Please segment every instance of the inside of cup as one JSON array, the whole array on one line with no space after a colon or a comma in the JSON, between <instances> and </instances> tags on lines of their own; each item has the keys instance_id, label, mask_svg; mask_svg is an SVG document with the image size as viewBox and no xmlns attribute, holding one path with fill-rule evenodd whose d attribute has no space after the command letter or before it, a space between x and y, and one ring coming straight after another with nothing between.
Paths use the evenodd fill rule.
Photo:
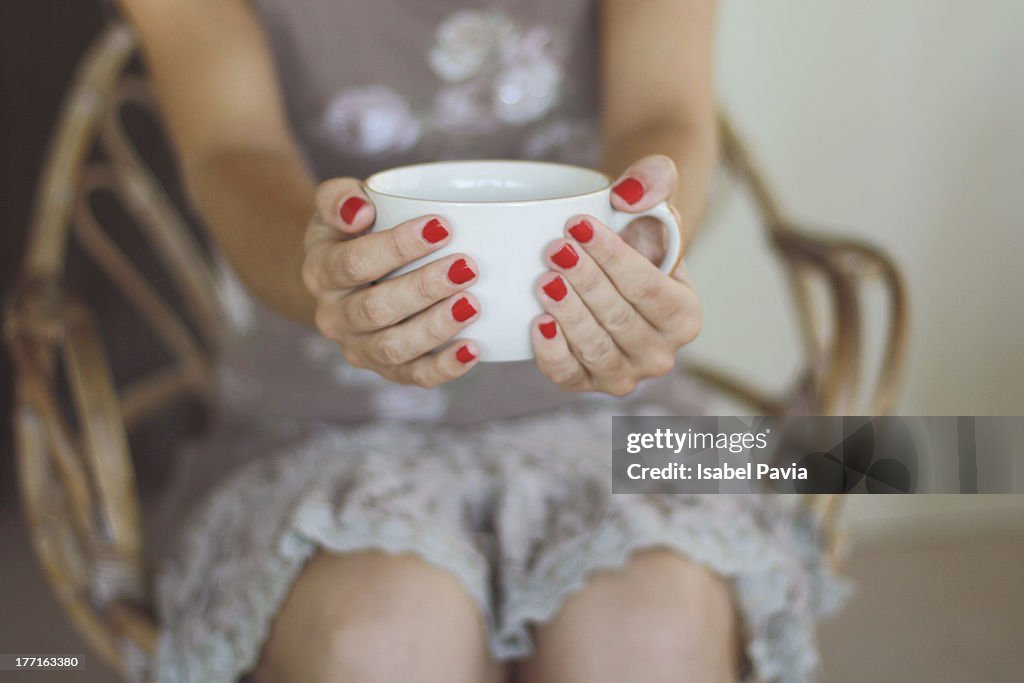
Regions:
<instances>
[{"instance_id":1,"label":"inside of cup","mask_svg":"<svg viewBox=\"0 0 1024 683\"><path fill-rule=\"evenodd\" d=\"M530 201L574 196L591 193L606 188L609 184L609 178L598 171L564 164L528 161L483 160L426 163L392 169L375 174L367 180L368 189L379 193L414 199L454 202L489 202Z\"/></svg>"}]
</instances>

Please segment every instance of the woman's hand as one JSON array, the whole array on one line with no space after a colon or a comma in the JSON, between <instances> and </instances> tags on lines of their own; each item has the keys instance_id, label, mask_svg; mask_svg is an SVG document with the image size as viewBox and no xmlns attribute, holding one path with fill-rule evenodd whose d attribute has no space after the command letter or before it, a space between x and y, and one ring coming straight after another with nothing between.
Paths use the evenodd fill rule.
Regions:
<instances>
[{"instance_id":1,"label":"woman's hand","mask_svg":"<svg viewBox=\"0 0 1024 683\"><path fill-rule=\"evenodd\" d=\"M595 218L583 215L570 218L565 227L567 237L554 242L546 252L551 271L539 280L537 292L546 313L536 319L531 334L539 368L553 381L567 391L602 391L619 397L631 393L641 379L667 374L674 366L676 349L693 340L701 329L700 305L682 260L670 275L663 274L648 256L657 259L664 249L644 231L631 226L625 231L635 246ZM612 202L616 209L631 212L642 212L669 198L677 183L676 167L667 156L653 155L642 159L626 170L613 187Z\"/></svg>"},{"instance_id":2,"label":"woman's hand","mask_svg":"<svg viewBox=\"0 0 1024 683\"><path fill-rule=\"evenodd\" d=\"M320 332L340 345L347 361L356 367L372 369L391 381L432 388L463 375L473 366L480 352L474 342L464 340L432 353L476 319L480 309L478 299L465 291L477 278L477 266L465 255L455 254L430 263L390 280L374 283L388 273L444 246L451 239L451 228L440 216L423 216L382 231L363 234L373 223L376 210L355 178L332 179L318 186L316 197L317 212L306 231L303 282L316 299L316 325Z\"/></svg>"}]
</instances>

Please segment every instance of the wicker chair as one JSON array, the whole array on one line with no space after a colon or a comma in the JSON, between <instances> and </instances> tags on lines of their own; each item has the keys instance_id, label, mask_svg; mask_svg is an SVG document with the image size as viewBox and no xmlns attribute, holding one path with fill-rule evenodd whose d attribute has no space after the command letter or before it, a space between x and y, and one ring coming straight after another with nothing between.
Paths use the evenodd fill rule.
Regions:
<instances>
[{"instance_id":1,"label":"wicker chair","mask_svg":"<svg viewBox=\"0 0 1024 683\"><path fill-rule=\"evenodd\" d=\"M16 426L19 485L35 551L54 592L71 622L95 651L127 680L146 680L147 663L156 646L157 632L145 574L140 507L127 436L141 421L186 395L207 401L211 394L211 367L222 338L222 315L211 254L187 228L183 216L143 161L122 123L125 104L153 107L146 81L127 67L137 57L134 33L125 24L113 23L86 55L64 104L41 179L19 287L6 312L6 337L17 368ZM780 210L729 121L722 116L720 126L724 166L731 184L744 189L758 210L772 250L791 287L804 344L801 369L786 392L772 396L709 367L690 368L695 376L751 407L756 414L843 414L862 404L874 415L890 410L902 375L906 333L904 286L896 266L880 251L863 243L819 237L792 224ZM71 236L122 292L174 360L168 367L125 385L115 386L94 309L66 281L66 255ZM169 274L184 306L172 307L97 221L88 198L98 191L113 191ZM862 330L859 299L864 282L880 280L887 293L889 307L881 372L872 382L862 381ZM837 508L835 500L815 495L807 500L825 518L823 528L830 530ZM823 291L829 306L815 305L814 294Z\"/></svg>"}]
</instances>

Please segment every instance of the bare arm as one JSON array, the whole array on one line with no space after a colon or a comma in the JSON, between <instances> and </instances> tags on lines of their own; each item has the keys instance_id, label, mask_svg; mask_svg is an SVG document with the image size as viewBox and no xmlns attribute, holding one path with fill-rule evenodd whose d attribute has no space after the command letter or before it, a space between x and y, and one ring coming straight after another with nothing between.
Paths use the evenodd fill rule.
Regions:
<instances>
[{"instance_id":1,"label":"bare arm","mask_svg":"<svg viewBox=\"0 0 1024 683\"><path fill-rule=\"evenodd\" d=\"M671 200L690 240L703 213L716 154L712 40L716 0L602 0L602 130L605 171L617 177L612 194L612 205L623 211L642 212L665 200ZM662 273L651 263L662 258L657 243L645 244L640 231L615 232L592 216L568 223L563 237L549 247L547 261L551 271L536 292L546 312L536 319L531 335L540 370L565 391L602 391L615 395L629 394L642 379L667 373L675 366L676 351L700 334L701 308L682 259L670 275Z\"/></svg>"},{"instance_id":2,"label":"bare arm","mask_svg":"<svg viewBox=\"0 0 1024 683\"><path fill-rule=\"evenodd\" d=\"M285 315L312 325L315 301L303 284L301 273L304 257L303 236L313 211L316 183L304 166L286 120L277 78L262 30L245 0L120 0L141 37L144 54L156 88L158 100L180 162L188 191L219 245L248 287L260 298Z\"/></svg>"},{"instance_id":3,"label":"bare arm","mask_svg":"<svg viewBox=\"0 0 1024 683\"><path fill-rule=\"evenodd\" d=\"M714 24L717 0L602 0L602 135L605 155L602 164L605 171L616 176L639 158L653 154L664 154L672 159L678 172L678 185L673 196L674 205L680 213L691 238L705 210L706 198L717 155L713 61Z\"/></svg>"},{"instance_id":4,"label":"bare arm","mask_svg":"<svg viewBox=\"0 0 1024 683\"><path fill-rule=\"evenodd\" d=\"M474 366L479 351L472 342L448 343L474 320L480 304L466 289L476 280L472 262L463 254L450 255L390 281L375 283L386 274L448 244L450 229L442 217L426 216L366 235L376 215L357 178L332 178L317 185L305 167L287 122L279 85L265 37L246 0L121 0L141 35L143 48L190 194L221 247L251 291L282 313L312 326L338 343L350 364L373 370L393 381L433 387L462 375ZM461 256L466 262L454 280L450 270ZM359 210L343 210L352 200L359 203ZM455 303L464 299L466 303L455 316ZM467 304L474 315L463 315Z\"/></svg>"}]
</instances>

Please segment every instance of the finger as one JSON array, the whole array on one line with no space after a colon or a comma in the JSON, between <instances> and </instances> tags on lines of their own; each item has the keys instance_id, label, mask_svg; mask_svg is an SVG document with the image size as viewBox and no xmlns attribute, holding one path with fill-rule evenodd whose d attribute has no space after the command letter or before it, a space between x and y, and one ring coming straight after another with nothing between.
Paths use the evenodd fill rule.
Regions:
<instances>
[{"instance_id":1,"label":"finger","mask_svg":"<svg viewBox=\"0 0 1024 683\"><path fill-rule=\"evenodd\" d=\"M628 370L628 361L609 334L602 327L580 298L559 274L549 274L539 280L538 293L543 307L558 323L573 353L590 375L595 384L599 382L598 376L618 376Z\"/></svg>"},{"instance_id":2,"label":"finger","mask_svg":"<svg viewBox=\"0 0 1024 683\"><path fill-rule=\"evenodd\" d=\"M568 391L588 391L593 389L586 370L572 353L564 336L559 332L556 320L548 314L543 314L536 319L531 328L531 342L538 366L542 373L558 386Z\"/></svg>"},{"instance_id":3,"label":"finger","mask_svg":"<svg viewBox=\"0 0 1024 683\"><path fill-rule=\"evenodd\" d=\"M397 366L408 362L435 349L450 340L479 316L480 302L470 293L460 293L442 301L402 323L364 336L359 343L364 346L366 355L376 364L386 366Z\"/></svg>"},{"instance_id":4,"label":"finger","mask_svg":"<svg viewBox=\"0 0 1024 683\"><path fill-rule=\"evenodd\" d=\"M356 235L370 228L375 220L375 208L363 190L361 183L358 179L347 177L328 180L320 184L316 192L315 204L320 222L346 235Z\"/></svg>"},{"instance_id":5,"label":"finger","mask_svg":"<svg viewBox=\"0 0 1024 683\"><path fill-rule=\"evenodd\" d=\"M656 331L621 294L594 260L582 249L574 248L575 240L558 240L547 249L547 256L550 266L563 275L598 322L626 355L633 359L640 359L657 336Z\"/></svg>"},{"instance_id":6,"label":"finger","mask_svg":"<svg viewBox=\"0 0 1024 683\"><path fill-rule=\"evenodd\" d=\"M396 368L392 374L399 381L427 388L433 388L457 378L469 371L478 362L479 349L475 342L468 340L460 340L435 354L427 354Z\"/></svg>"},{"instance_id":7,"label":"finger","mask_svg":"<svg viewBox=\"0 0 1024 683\"><path fill-rule=\"evenodd\" d=\"M647 321L654 329L663 330L666 326L678 323L678 316L682 316L695 300L692 290L680 282L664 274L646 258L623 241L621 236L591 216L576 216L567 223L567 234L590 237L585 241L577 240L585 251L601 268L618 291Z\"/></svg>"},{"instance_id":8,"label":"finger","mask_svg":"<svg viewBox=\"0 0 1024 683\"><path fill-rule=\"evenodd\" d=\"M660 202L668 199L677 190L678 178L674 162L667 155L657 154L644 157L628 167L612 185L612 205L619 210L629 212L640 212L649 210Z\"/></svg>"},{"instance_id":9,"label":"finger","mask_svg":"<svg viewBox=\"0 0 1024 683\"><path fill-rule=\"evenodd\" d=\"M356 333L373 331L392 326L440 301L471 286L476 279L478 270L475 263L465 255L456 254L429 263L394 279L384 281L352 293L340 300L338 314L344 318L349 329Z\"/></svg>"},{"instance_id":10,"label":"finger","mask_svg":"<svg viewBox=\"0 0 1024 683\"><path fill-rule=\"evenodd\" d=\"M380 278L397 269L442 247L450 241L451 229L447 222L439 216L429 215L407 221L392 228L363 235L356 239L332 243L313 255L320 258L315 266L319 269L320 285L326 289L347 289L364 285Z\"/></svg>"}]
</instances>

